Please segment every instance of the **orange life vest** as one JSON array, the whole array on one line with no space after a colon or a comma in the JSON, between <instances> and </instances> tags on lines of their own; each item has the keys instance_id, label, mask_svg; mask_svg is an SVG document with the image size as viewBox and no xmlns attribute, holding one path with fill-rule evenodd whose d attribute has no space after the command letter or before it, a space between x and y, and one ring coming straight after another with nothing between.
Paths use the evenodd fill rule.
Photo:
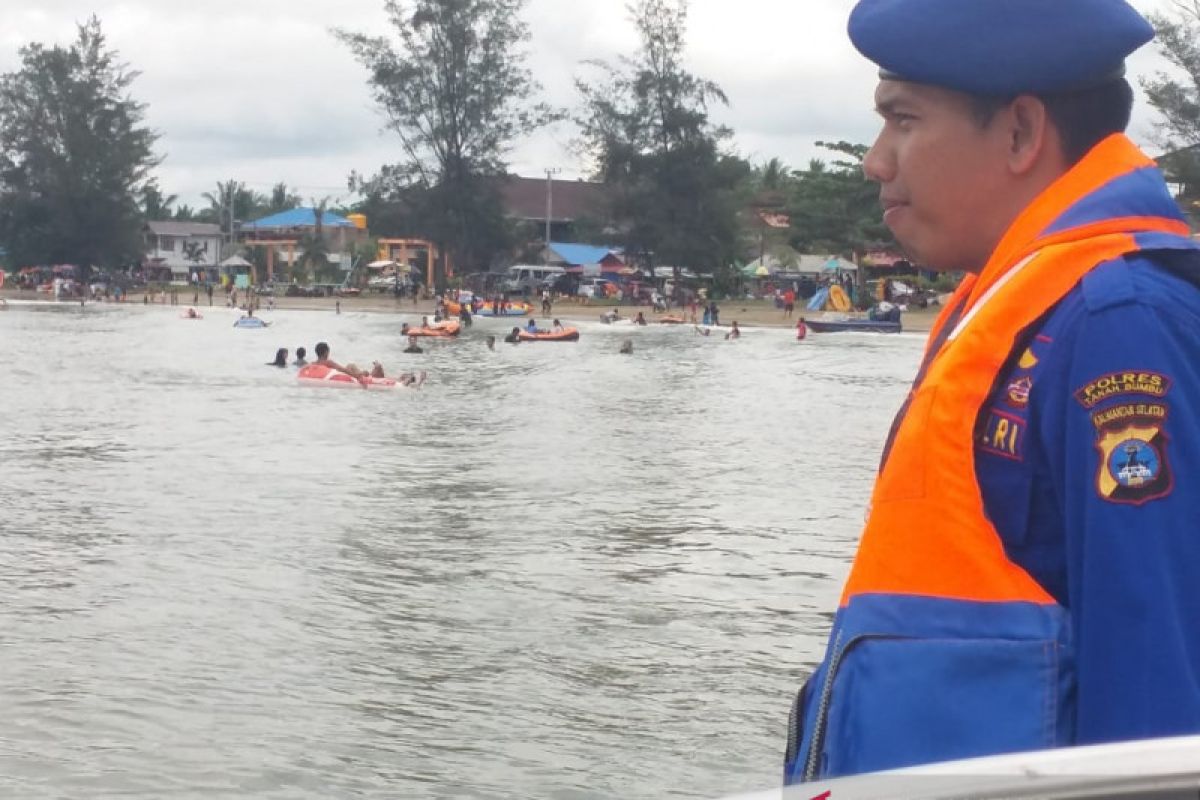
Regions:
<instances>
[{"instance_id":1,"label":"orange life vest","mask_svg":"<svg viewBox=\"0 0 1200 800\"><path fill-rule=\"evenodd\" d=\"M1154 166L1124 135L1106 138L1024 210L1004 236L983 271L963 282L934 327L921 373L893 432L874 490L867 524L837 612L826 657L797 700L785 774L787 782L905 766L916 763L1070 744L1074 683L1073 650L1066 612L1028 572L1007 557L1002 540L986 514L974 462L977 417L1021 337L1063 299L1094 267L1140 250L1146 234L1187 236L1187 226L1176 218L1127 216L1121 203L1107 202L1112 184Z\"/></svg>"}]
</instances>

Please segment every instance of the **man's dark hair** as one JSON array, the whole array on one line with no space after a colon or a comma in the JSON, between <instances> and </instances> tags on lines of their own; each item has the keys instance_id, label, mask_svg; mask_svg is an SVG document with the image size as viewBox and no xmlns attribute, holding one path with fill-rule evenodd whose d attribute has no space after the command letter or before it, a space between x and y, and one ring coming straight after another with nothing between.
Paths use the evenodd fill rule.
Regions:
<instances>
[{"instance_id":1,"label":"man's dark hair","mask_svg":"<svg viewBox=\"0 0 1200 800\"><path fill-rule=\"evenodd\" d=\"M316 345L315 350L316 354L319 359L323 359L327 357L329 353L329 348L328 344L324 342L321 342Z\"/></svg>"},{"instance_id":2,"label":"man's dark hair","mask_svg":"<svg viewBox=\"0 0 1200 800\"><path fill-rule=\"evenodd\" d=\"M1064 156L1069 164L1076 164L1096 145L1111 134L1125 132L1130 120L1133 102L1133 89L1123 77L1093 88L1065 93L1036 95L1044 104L1051 122L1060 133ZM971 112L981 127L987 126L999 110L1014 101L1017 96L970 95Z\"/></svg>"}]
</instances>

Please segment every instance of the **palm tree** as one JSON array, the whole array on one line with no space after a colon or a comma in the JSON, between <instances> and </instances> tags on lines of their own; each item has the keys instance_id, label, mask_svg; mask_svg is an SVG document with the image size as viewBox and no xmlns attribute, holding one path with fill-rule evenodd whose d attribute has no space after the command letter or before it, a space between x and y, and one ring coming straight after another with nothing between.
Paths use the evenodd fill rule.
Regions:
<instances>
[{"instance_id":1,"label":"palm tree","mask_svg":"<svg viewBox=\"0 0 1200 800\"><path fill-rule=\"evenodd\" d=\"M303 252L297 262L297 270L302 277L311 275L319 280L330 277L335 277L329 258L329 244L324 236L323 221L329 201L328 196L319 202L313 201L314 225L310 232L303 234L297 247Z\"/></svg>"},{"instance_id":2,"label":"palm tree","mask_svg":"<svg viewBox=\"0 0 1200 800\"><path fill-rule=\"evenodd\" d=\"M297 194L291 192L285 182L279 182L272 187L272 191L265 210L269 214L273 214L299 207L303 199Z\"/></svg>"},{"instance_id":3,"label":"palm tree","mask_svg":"<svg viewBox=\"0 0 1200 800\"><path fill-rule=\"evenodd\" d=\"M171 207L178 199L178 195L164 195L155 181L150 181L141 189L141 208L144 218L148 221L159 221L172 219Z\"/></svg>"}]
</instances>

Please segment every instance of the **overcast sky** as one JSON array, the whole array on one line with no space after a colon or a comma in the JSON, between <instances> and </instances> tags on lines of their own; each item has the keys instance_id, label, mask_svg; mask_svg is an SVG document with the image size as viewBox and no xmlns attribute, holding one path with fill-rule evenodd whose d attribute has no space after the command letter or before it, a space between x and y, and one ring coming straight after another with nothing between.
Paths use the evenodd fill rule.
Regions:
<instances>
[{"instance_id":1,"label":"overcast sky","mask_svg":"<svg viewBox=\"0 0 1200 800\"><path fill-rule=\"evenodd\" d=\"M307 198L350 200L345 179L352 169L366 174L398 158L396 140L384 131L365 84L366 72L329 33L333 26L380 35L388 33L381 0L39 0L35 3L0 0L0 72L18 67L18 47L32 41L65 43L73 39L75 23L97 13L112 46L142 75L132 88L136 97L148 104L148 121L161 135L159 150L166 158L157 173L164 190L194 205L217 181L236 177L261 192L283 180ZM758 163L776 155L795 167L819 154L813 143L823 139L869 142L877 128L872 106L875 70L854 51L845 34L845 22L854 0L692 0L689 36L689 67L723 86L732 104L715 115L735 130L735 150ZM532 31L528 61L551 103L573 107L577 101L572 82L586 59L609 58L637 47L623 0L530 0L525 14ZM517 146L511 156L512 172L532 177L553 166L566 177L580 177L586 167L572 151L573 127L564 123ZM1153 116L1140 95L1131 134L1141 143L1149 145ZM1129 61L1133 78L1164 66L1150 47ZM1134 0L1143 11L1166 5L1168 0Z\"/></svg>"}]
</instances>

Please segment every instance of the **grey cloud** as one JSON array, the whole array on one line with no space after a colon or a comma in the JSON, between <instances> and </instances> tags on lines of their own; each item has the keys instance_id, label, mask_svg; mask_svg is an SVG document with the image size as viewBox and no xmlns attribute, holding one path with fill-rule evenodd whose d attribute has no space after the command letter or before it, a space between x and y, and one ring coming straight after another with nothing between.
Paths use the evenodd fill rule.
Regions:
<instances>
[{"instance_id":1,"label":"grey cloud","mask_svg":"<svg viewBox=\"0 0 1200 800\"><path fill-rule=\"evenodd\" d=\"M74 35L74 24L96 12L112 44L141 76L132 91L149 106L149 123L162 134L160 148L167 158L158 171L163 187L193 203L218 180L233 177L265 185L279 180L316 190L340 188L351 169L369 173L396 156L396 140L381 131L384 121L372 103L364 71L329 33L334 26L389 35L381 0L195 0L41 0L35 6L0 0L0 71L15 68L21 43L66 41ZM821 138L869 142L878 127L871 108L874 71L849 45L843 28L853 0L692 0L689 67L724 86L732 104L714 115L736 131L735 149L757 161L777 155L795 167L820 154L813 143ZM574 77L589 74L583 63L587 59L614 60L637 43L622 0L530 0L526 15L532 31L528 62L548 102L565 108L577 105ZM570 125L559 125L517 144L511 155L514 171L535 176L545 167L561 167L567 176L580 176L587 168L570 146L575 134ZM1130 60L1133 75L1155 72L1164 62L1149 48ZM1139 141L1148 141L1154 117L1142 102L1132 130ZM1140 3L1144 10L1168 8L1169 0Z\"/></svg>"}]
</instances>

